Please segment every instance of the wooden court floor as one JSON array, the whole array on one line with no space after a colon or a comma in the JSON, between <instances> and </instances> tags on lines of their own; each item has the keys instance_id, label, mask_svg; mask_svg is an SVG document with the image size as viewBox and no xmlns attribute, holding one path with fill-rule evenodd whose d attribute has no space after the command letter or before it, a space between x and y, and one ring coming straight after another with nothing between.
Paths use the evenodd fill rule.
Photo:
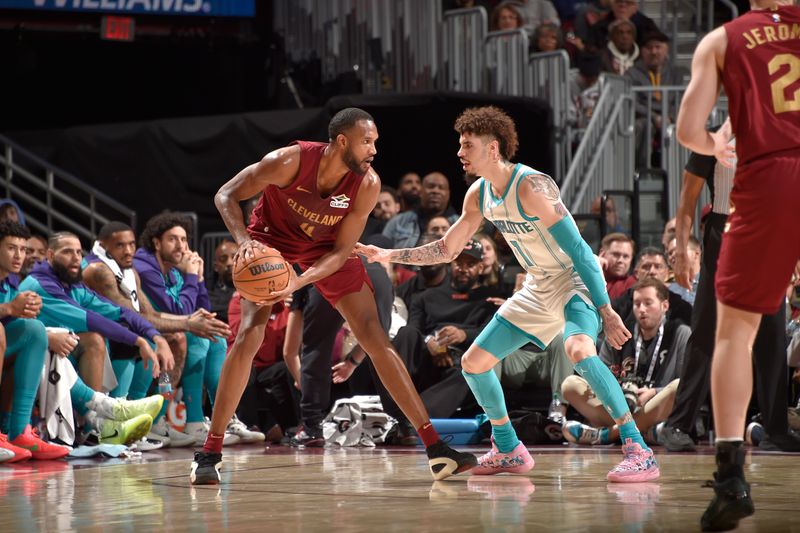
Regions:
<instances>
[{"instance_id":1,"label":"wooden court floor","mask_svg":"<svg viewBox=\"0 0 800 533\"><path fill-rule=\"evenodd\" d=\"M218 487L189 487L187 476L191 453L188 449L149 452L140 459L34 462L0 466L0 532L135 532L214 532L218 531L259 532L350 531L354 532L469 531L621 531L697 531L699 518L713 492L701 485L712 476L713 458L710 447L698 454L668 454L656 449L662 472L659 482L639 484L608 484L604 474L620 457L618 448L531 447L536 466L530 475L483 477L464 475L432 483L422 448L401 448L298 450L282 447L238 446L226 451L222 485ZM799 492L800 456L749 452L747 469L757 509L756 515L742 522L740 530L765 532L800 531ZM482 448L469 448L479 454Z\"/></svg>"}]
</instances>

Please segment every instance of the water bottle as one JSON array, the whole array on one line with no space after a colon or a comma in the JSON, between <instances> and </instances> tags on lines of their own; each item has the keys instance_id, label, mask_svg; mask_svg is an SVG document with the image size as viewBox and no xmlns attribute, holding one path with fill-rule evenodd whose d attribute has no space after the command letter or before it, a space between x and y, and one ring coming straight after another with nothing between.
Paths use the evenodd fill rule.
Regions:
<instances>
[{"instance_id":1,"label":"water bottle","mask_svg":"<svg viewBox=\"0 0 800 533\"><path fill-rule=\"evenodd\" d=\"M563 425L565 418L563 413L561 412L563 403L557 393L554 393L548 411L548 418L553 421Z\"/></svg>"},{"instance_id":2,"label":"water bottle","mask_svg":"<svg viewBox=\"0 0 800 533\"><path fill-rule=\"evenodd\" d=\"M165 401L171 401L173 394L173 392L169 375L165 372L161 372L158 379L158 390L159 394L165 398Z\"/></svg>"}]
</instances>

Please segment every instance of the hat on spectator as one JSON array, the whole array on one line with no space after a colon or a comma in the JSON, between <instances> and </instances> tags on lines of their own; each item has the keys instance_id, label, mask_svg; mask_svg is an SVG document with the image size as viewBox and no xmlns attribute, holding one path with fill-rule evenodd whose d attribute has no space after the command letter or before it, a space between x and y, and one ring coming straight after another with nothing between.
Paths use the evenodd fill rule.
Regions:
<instances>
[{"instance_id":1,"label":"hat on spectator","mask_svg":"<svg viewBox=\"0 0 800 533\"><path fill-rule=\"evenodd\" d=\"M478 241L474 240L470 240L465 246L461 252L458 257L464 256L468 256L480 261L482 260L483 252L482 245Z\"/></svg>"},{"instance_id":2,"label":"hat on spectator","mask_svg":"<svg viewBox=\"0 0 800 533\"><path fill-rule=\"evenodd\" d=\"M645 46L650 42L655 41L666 43L669 44L670 40L668 36L662 32L658 30L654 30L645 34L641 44Z\"/></svg>"}]
</instances>

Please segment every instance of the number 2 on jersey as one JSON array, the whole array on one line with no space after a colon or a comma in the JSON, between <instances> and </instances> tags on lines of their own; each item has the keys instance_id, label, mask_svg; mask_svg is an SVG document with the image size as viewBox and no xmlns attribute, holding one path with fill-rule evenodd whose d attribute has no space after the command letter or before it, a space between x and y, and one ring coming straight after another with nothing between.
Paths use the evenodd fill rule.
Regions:
<instances>
[{"instance_id":1,"label":"number 2 on jersey","mask_svg":"<svg viewBox=\"0 0 800 533\"><path fill-rule=\"evenodd\" d=\"M787 53L784 54L777 54L768 64L769 74L773 75L784 65L788 65L789 68L787 72L770 84L771 88L773 104L773 109L776 114L793 111L800 111L800 87L796 90L791 98L786 99L785 88L800 80L800 57Z\"/></svg>"}]
</instances>

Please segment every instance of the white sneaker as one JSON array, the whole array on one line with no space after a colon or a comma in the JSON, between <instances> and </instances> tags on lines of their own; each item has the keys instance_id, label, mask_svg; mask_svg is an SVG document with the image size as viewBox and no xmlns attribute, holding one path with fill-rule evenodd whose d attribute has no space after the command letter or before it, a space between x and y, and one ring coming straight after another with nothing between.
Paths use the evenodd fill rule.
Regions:
<instances>
[{"instance_id":1,"label":"white sneaker","mask_svg":"<svg viewBox=\"0 0 800 533\"><path fill-rule=\"evenodd\" d=\"M208 435L210 427L210 421L204 421L206 422L187 423L185 433L195 439L195 446L202 446L204 445ZM223 440L223 446L230 446L242 442L239 436L226 431Z\"/></svg>"},{"instance_id":2,"label":"white sneaker","mask_svg":"<svg viewBox=\"0 0 800 533\"><path fill-rule=\"evenodd\" d=\"M0 448L0 463L1 463L14 459L17 455L12 451L8 449L4 448Z\"/></svg>"},{"instance_id":3,"label":"white sneaker","mask_svg":"<svg viewBox=\"0 0 800 533\"><path fill-rule=\"evenodd\" d=\"M154 420L160 412L164 399L161 395L155 395L137 400L127 400L119 398L113 398L103 394L98 393L94 399L86 404L90 410L96 411L100 417L112 420L123 421L131 419L143 414L147 414Z\"/></svg>"},{"instance_id":4,"label":"white sneaker","mask_svg":"<svg viewBox=\"0 0 800 533\"><path fill-rule=\"evenodd\" d=\"M160 439L164 442L164 446L173 448L194 446L195 442L195 438L185 433L178 431L168 424L165 417L161 417L152 427L150 432L147 437L149 439Z\"/></svg>"},{"instance_id":5,"label":"white sneaker","mask_svg":"<svg viewBox=\"0 0 800 533\"><path fill-rule=\"evenodd\" d=\"M133 443L130 447L133 451L134 450L141 452L146 452L156 450L165 447L164 441L157 437L152 439L147 436Z\"/></svg>"},{"instance_id":6,"label":"white sneaker","mask_svg":"<svg viewBox=\"0 0 800 533\"><path fill-rule=\"evenodd\" d=\"M256 443L265 441L265 436L263 432L249 430L245 424L234 414L226 429L226 434L229 433L239 437L241 443Z\"/></svg>"}]
</instances>

